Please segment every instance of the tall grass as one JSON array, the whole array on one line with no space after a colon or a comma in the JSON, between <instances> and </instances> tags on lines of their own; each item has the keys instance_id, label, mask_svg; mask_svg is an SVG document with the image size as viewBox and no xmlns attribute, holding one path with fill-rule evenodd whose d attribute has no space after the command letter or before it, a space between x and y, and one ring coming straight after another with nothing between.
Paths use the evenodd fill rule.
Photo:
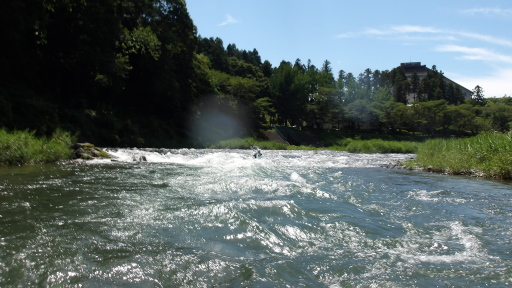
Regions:
<instances>
[{"instance_id":1,"label":"tall grass","mask_svg":"<svg viewBox=\"0 0 512 288\"><path fill-rule=\"evenodd\" d=\"M432 171L451 174L483 176L489 178L504 179L512 180L512 132L504 134L496 134L492 132L487 132L470 138L454 139L435 139L429 140L421 144L418 150L416 159L408 163L409 167L418 166Z\"/></svg>"},{"instance_id":2,"label":"tall grass","mask_svg":"<svg viewBox=\"0 0 512 288\"><path fill-rule=\"evenodd\" d=\"M405 141L388 141L380 139L366 140L354 140L350 138L345 138L334 142L333 145L323 149L340 151L347 151L353 153L415 153L417 150L418 142ZM265 150L315 150L322 149L310 146L303 146L287 145L280 143L269 141L260 141L253 138L238 138L221 141L209 147L216 149L249 149L250 147L255 145Z\"/></svg>"},{"instance_id":3,"label":"tall grass","mask_svg":"<svg viewBox=\"0 0 512 288\"><path fill-rule=\"evenodd\" d=\"M74 142L69 133L58 130L53 134L51 138L39 138L34 136L34 132L24 131L16 131L8 132L2 128L0 131L0 165L19 165L30 164L49 163L70 158L73 152L70 148Z\"/></svg>"},{"instance_id":4,"label":"tall grass","mask_svg":"<svg viewBox=\"0 0 512 288\"><path fill-rule=\"evenodd\" d=\"M353 153L416 153L418 146L419 142L403 141L387 141L380 139L375 139L371 140L353 140L347 141L346 146L346 151Z\"/></svg>"},{"instance_id":5,"label":"tall grass","mask_svg":"<svg viewBox=\"0 0 512 288\"><path fill-rule=\"evenodd\" d=\"M217 143L210 146L210 148L217 149L248 149L252 146L257 146L262 149L267 150L287 150L287 145L285 144L269 141L263 141L257 140L253 138L247 137L249 138L238 138L221 141Z\"/></svg>"}]
</instances>

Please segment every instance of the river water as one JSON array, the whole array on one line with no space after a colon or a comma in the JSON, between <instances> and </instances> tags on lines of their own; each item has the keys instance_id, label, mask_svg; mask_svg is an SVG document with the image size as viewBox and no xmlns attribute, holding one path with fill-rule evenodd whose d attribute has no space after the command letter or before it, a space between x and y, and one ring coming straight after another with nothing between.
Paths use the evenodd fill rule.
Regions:
<instances>
[{"instance_id":1,"label":"river water","mask_svg":"<svg viewBox=\"0 0 512 288\"><path fill-rule=\"evenodd\" d=\"M380 167L384 164L413 156L392 154L353 154L329 151L263 151L263 157L254 159L248 150L221 150L109 149L119 161L97 160L85 163L64 163L56 165L31 166L0 169L0 287L332 287L503 287L512 284L512 184ZM146 157L147 162L133 162L142 156Z\"/></svg>"}]
</instances>

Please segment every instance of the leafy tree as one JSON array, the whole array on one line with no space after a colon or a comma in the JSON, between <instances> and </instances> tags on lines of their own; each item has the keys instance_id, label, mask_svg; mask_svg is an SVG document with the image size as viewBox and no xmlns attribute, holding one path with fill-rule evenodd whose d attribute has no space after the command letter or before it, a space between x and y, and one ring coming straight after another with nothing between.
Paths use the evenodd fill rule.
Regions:
<instances>
[{"instance_id":1,"label":"leafy tree","mask_svg":"<svg viewBox=\"0 0 512 288\"><path fill-rule=\"evenodd\" d=\"M452 105L447 106L447 113L445 113L446 117L449 117L449 128L456 134L461 136L465 135L472 130L472 128L476 126L476 116L473 110L474 110L473 106L469 104L463 104L458 106Z\"/></svg>"},{"instance_id":2,"label":"leafy tree","mask_svg":"<svg viewBox=\"0 0 512 288\"><path fill-rule=\"evenodd\" d=\"M246 78L259 79L263 78L263 75L260 69L260 68L234 57L229 57L230 74L234 76L237 76Z\"/></svg>"},{"instance_id":3,"label":"leafy tree","mask_svg":"<svg viewBox=\"0 0 512 288\"><path fill-rule=\"evenodd\" d=\"M326 59L323 63L321 71L327 74L332 74L331 62L327 60Z\"/></svg>"},{"instance_id":4,"label":"leafy tree","mask_svg":"<svg viewBox=\"0 0 512 288\"><path fill-rule=\"evenodd\" d=\"M448 104L455 105L459 105L463 103L464 101L464 96L461 89L458 85L454 85L453 83L448 83L446 87L446 95L445 99L447 100Z\"/></svg>"},{"instance_id":5,"label":"leafy tree","mask_svg":"<svg viewBox=\"0 0 512 288\"><path fill-rule=\"evenodd\" d=\"M267 60L265 60L262 65L261 70L263 74L264 77L269 78L272 76L273 72L272 64Z\"/></svg>"},{"instance_id":6,"label":"leafy tree","mask_svg":"<svg viewBox=\"0 0 512 288\"><path fill-rule=\"evenodd\" d=\"M483 89L481 86L478 85L473 89L472 94L472 100L474 104L475 105L483 106L487 103L486 102Z\"/></svg>"},{"instance_id":7,"label":"leafy tree","mask_svg":"<svg viewBox=\"0 0 512 288\"><path fill-rule=\"evenodd\" d=\"M377 116L380 123L381 123L380 128L383 126L388 126L390 129L392 125L393 126L391 122L392 112L395 106L394 100L389 88L387 87L380 87L375 94L374 99L372 106Z\"/></svg>"},{"instance_id":8,"label":"leafy tree","mask_svg":"<svg viewBox=\"0 0 512 288\"><path fill-rule=\"evenodd\" d=\"M389 108L391 108L387 121L390 126L390 130L392 131L399 130L397 131L414 129L412 113L411 108L400 102L394 102L392 103L388 103Z\"/></svg>"},{"instance_id":9,"label":"leafy tree","mask_svg":"<svg viewBox=\"0 0 512 288\"><path fill-rule=\"evenodd\" d=\"M222 39L218 38L203 38L199 37L199 42L197 50L197 53L206 55L210 60L213 69L228 73L230 72L229 67L228 57L233 57L233 48L234 44L229 44L227 51L224 49L224 45Z\"/></svg>"},{"instance_id":10,"label":"leafy tree","mask_svg":"<svg viewBox=\"0 0 512 288\"><path fill-rule=\"evenodd\" d=\"M439 129L443 127L443 117L446 110L447 109L446 100L442 99L441 100L424 102L418 102L413 104L415 117L417 117L416 122L420 130L421 131L430 136L436 135Z\"/></svg>"},{"instance_id":11,"label":"leafy tree","mask_svg":"<svg viewBox=\"0 0 512 288\"><path fill-rule=\"evenodd\" d=\"M302 65L301 59L297 58L294 63L293 68L301 72L301 73L305 73L308 69L309 71L309 65L307 69L303 63Z\"/></svg>"},{"instance_id":12,"label":"leafy tree","mask_svg":"<svg viewBox=\"0 0 512 288\"><path fill-rule=\"evenodd\" d=\"M390 83L393 89L393 95L396 102L400 102L406 104L407 102L407 96L410 90L410 84L405 75L405 71L404 71L403 67L397 67L391 71L388 75Z\"/></svg>"},{"instance_id":13,"label":"leafy tree","mask_svg":"<svg viewBox=\"0 0 512 288\"><path fill-rule=\"evenodd\" d=\"M344 83L343 84L344 89L343 98L343 102L346 106L347 105L358 99L358 98L360 87L358 83L352 73L348 72L346 75L343 79Z\"/></svg>"},{"instance_id":14,"label":"leafy tree","mask_svg":"<svg viewBox=\"0 0 512 288\"><path fill-rule=\"evenodd\" d=\"M492 129L496 131L502 132L506 132L512 130L512 106L504 103L497 103L490 101L484 109L484 115L489 119Z\"/></svg>"},{"instance_id":15,"label":"leafy tree","mask_svg":"<svg viewBox=\"0 0 512 288\"><path fill-rule=\"evenodd\" d=\"M419 97L418 96L419 92L420 80L418 75L417 72L413 72L410 82L410 93L413 93L413 100L416 101L420 101Z\"/></svg>"},{"instance_id":16,"label":"leafy tree","mask_svg":"<svg viewBox=\"0 0 512 288\"><path fill-rule=\"evenodd\" d=\"M279 67L274 72L274 73L270 79L270 89L273 99L276 104L276 110L280 118L280 123L283 124L289 123L292 125L301 125L301 121L305 113L306 104L308 100L307 89L307 84L305 76L301 73L301 69L292 67L291 63L284 61L282 61Z\"/></svg>"},{"instance_id":17,"label":"leafy tree","mask_svg":"<svg viewBox=\"0 0 512 288\"><path fill-rule=\"evenodd\" d=\"M352 122L353 126L356 130L360 130L363 125L366 124L368 125L377 118L374 110L372 109L370 101L366 99L358 99L347 105L347 115L350 121Z\"/></svg>"}]
</instances>

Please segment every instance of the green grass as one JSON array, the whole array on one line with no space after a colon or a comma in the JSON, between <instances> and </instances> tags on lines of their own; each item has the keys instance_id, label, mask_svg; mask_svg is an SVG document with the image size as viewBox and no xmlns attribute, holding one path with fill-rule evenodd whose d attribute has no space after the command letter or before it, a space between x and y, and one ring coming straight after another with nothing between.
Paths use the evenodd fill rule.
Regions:
<instances>
[{"instance_id":1,"label":"green grass","mask_svg":"<svg viewBox=\"0 0 512 288\"><path fill-rule=\"evenodd\" d=\"M253 138L237 138L228 140L221 141L209 147L211 148L218 149L249 149L250 147L255 145L265 150L318 150L322 149L340 151L347 151L353 153L415 153L418 146L418 142L404 141L388 141L380 139L364 140L356 140L349 138L338 139L333 141L331 146L324 148L318 148L311 146L306 146L302 145L298 146L292 145L287 145L275 142L258 140Z\"/></svg>"},{"instance_id":2,"label":"green grass","mask_svg":"<svg viewBox=\"0 0 512 288\"><path fill-rule=\"evenodd\" d=\"M417 167L430 170L430 171L457 175L463 175L482 176L488 178L507 180L512 179L512 132L501 134L496 134L492 132L487 132L470 138L448 139L432 139L426 141L419 146L416 159L408 162L407 164L409 168Z\"/></svg>"},{"instance_id":3,"label":"green grass","mask_svg":"<svg viewBox=\"0 0 512 288\"><path fill-rule=\"evenodd\" d=\"M210 146L209 148L216 149L250 149L251 146L257 146L265 150L287 150L287 145L280 143L275 142L258 140L254 138L249 137L245 138L239 138L224 140Z\"/></svg>"},{"instance_id":4,"label":"green grass","mask_svg":"<svg viewBox=\"0 0 512 288\"><path fill-rule=\"evenodd\" d=\"M380 139L374 139L372 140L355 140L347 141L346 151L353 153L416 153L418 148L419 142L403 141L387 141Z\"/></svg>"},{"instance_id":5,"label":"green grass","mask_svg":"<svg viewBox=\"0 0 512 288\"><path fill-rule=\"evenodd\" d=\"M349 144L345 141L362 140L374 140L379 139L385 141L399 141L397 142L407 141L418 142L423 141L426 137L419 135L413 135L407 134L401 135L381 133L363 132L355 132L336 130L329 131L311 131L312 134L319 140L327 146L346 146Z\"/></svg>"},{"instance_id":6,"label":"green grass","mask_svg":"<svg viewBox=\"0 0 512 288\"><path fill-rule=\"evenodd\" d=\"M0 165L20 165L31 164L50 163L70 158L73 152L70 148L74 142L69 133L58 130L53 134L51 138L39 138L34 136L34 132L24 131L16 131L8 132L2 128L0 131Z\"/></svg>"}]
</instances>

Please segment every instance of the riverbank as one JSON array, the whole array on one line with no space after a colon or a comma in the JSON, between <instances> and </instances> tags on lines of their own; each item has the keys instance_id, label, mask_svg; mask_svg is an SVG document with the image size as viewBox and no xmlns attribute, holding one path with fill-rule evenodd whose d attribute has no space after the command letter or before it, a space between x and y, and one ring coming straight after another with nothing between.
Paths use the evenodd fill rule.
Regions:
<instances>
[{"instance_id":1,"label":"riverbank","mask_svg":"<svg viewBox=\"0 0 512 288\"><path fill-rule=\"evenodd\" d=\"M238 138L221 141L207 148L220 149L248 149L252 146L257 146L264 150L321 150L344 151L352 153L399 153L412 154L416 152L421 142L391 140L375 139L377 138L364 140L359 137L349 138L340 138L331 141L329 146L319 147L300 145L286 145L286 144L247 137L248 138Z\"/></svg>"},{"instance_id":2,"label":"riverbank","mask_svg":"<svg viewBox=\"0 0 512 288\"><path fill-rule=\"evenodd\" d=\"M345 136L336 138L336 134L326 134L329 146L321 147L285 145L285 144L251 138L233 139L218 142L209 148L224 149L248 149L255 144L264 150L324 150L345 151L353 153L404 153L417 154L416 158L400 164L392 163L393 167L401 167L409 169L418 169L431 172L455 175L463 175L503 180L512 180L512 136L512 132L500 133L487 132L476 136L467 138L433 139L424 140L420 139L411 141L387 139L381 135L376 135L373 140L368 134L363 137L356 135L352 139Z\"/></svg>"},{"instance_id":3,"label":"riverbank","mask_svg":"<svg viewBox=\"0 0 512 288\"><path fill-rule=\"evenodd\" d=\"M70 159L73 154L71 147L74 142L73 137L67 132L58 129L50 138L45 138L35 137L34 132L24 131L12 131L8 132L4 129L0 129L0 166L4 165L9 166L16 166L30 164L34 164L53 163L62 160Z\"/></svg>"},{"instance_id":4,"label":"riverbank","mask_svg":"<svg viewBox=\"0 0 512 288\"><path fill-rule=\"evenodd\" d=\"M464 175L503 180L512 180L512 132L504 133L497 133L487 132L470 138L431 139L424 141L419 140L408 141L391 138L386 139L384 135L362 135L354 135L352 139L340 133L325 134L329 146L324 147L302 146L288 145L281 143L252 138L240 138L221 141L207 148L222 149L248 149L252 146L257 146L264 150L322 150L345 151L353 153L399 153L416 154L417 157L399 165L393 164L393 167L402 166L408 169L419 169L431 172L455 175ZM0 166L6 166L49 163L76 158L87 159L97 157L104 157L109 156L91 144L75 145L75 139L67 132L58 130L50 138L41 138L35 137L33 132L25 131L8 131L0 129Z\"/></svg>"},{"instance_id":5,"label":"riverbank","mask_svg":"<svg viewBox=\"0 0 512 288\"><path fill-rule=\"evenodd\" d=\"M427 140L419 146L416 158L405 163L406 167L410 169L419 168L428 171L456 175L463 175L480 177L503 180L512 180L512 131L507 133L500 133L486 132L470 138L434 139Z\"/></svg>"}]
</instances>

